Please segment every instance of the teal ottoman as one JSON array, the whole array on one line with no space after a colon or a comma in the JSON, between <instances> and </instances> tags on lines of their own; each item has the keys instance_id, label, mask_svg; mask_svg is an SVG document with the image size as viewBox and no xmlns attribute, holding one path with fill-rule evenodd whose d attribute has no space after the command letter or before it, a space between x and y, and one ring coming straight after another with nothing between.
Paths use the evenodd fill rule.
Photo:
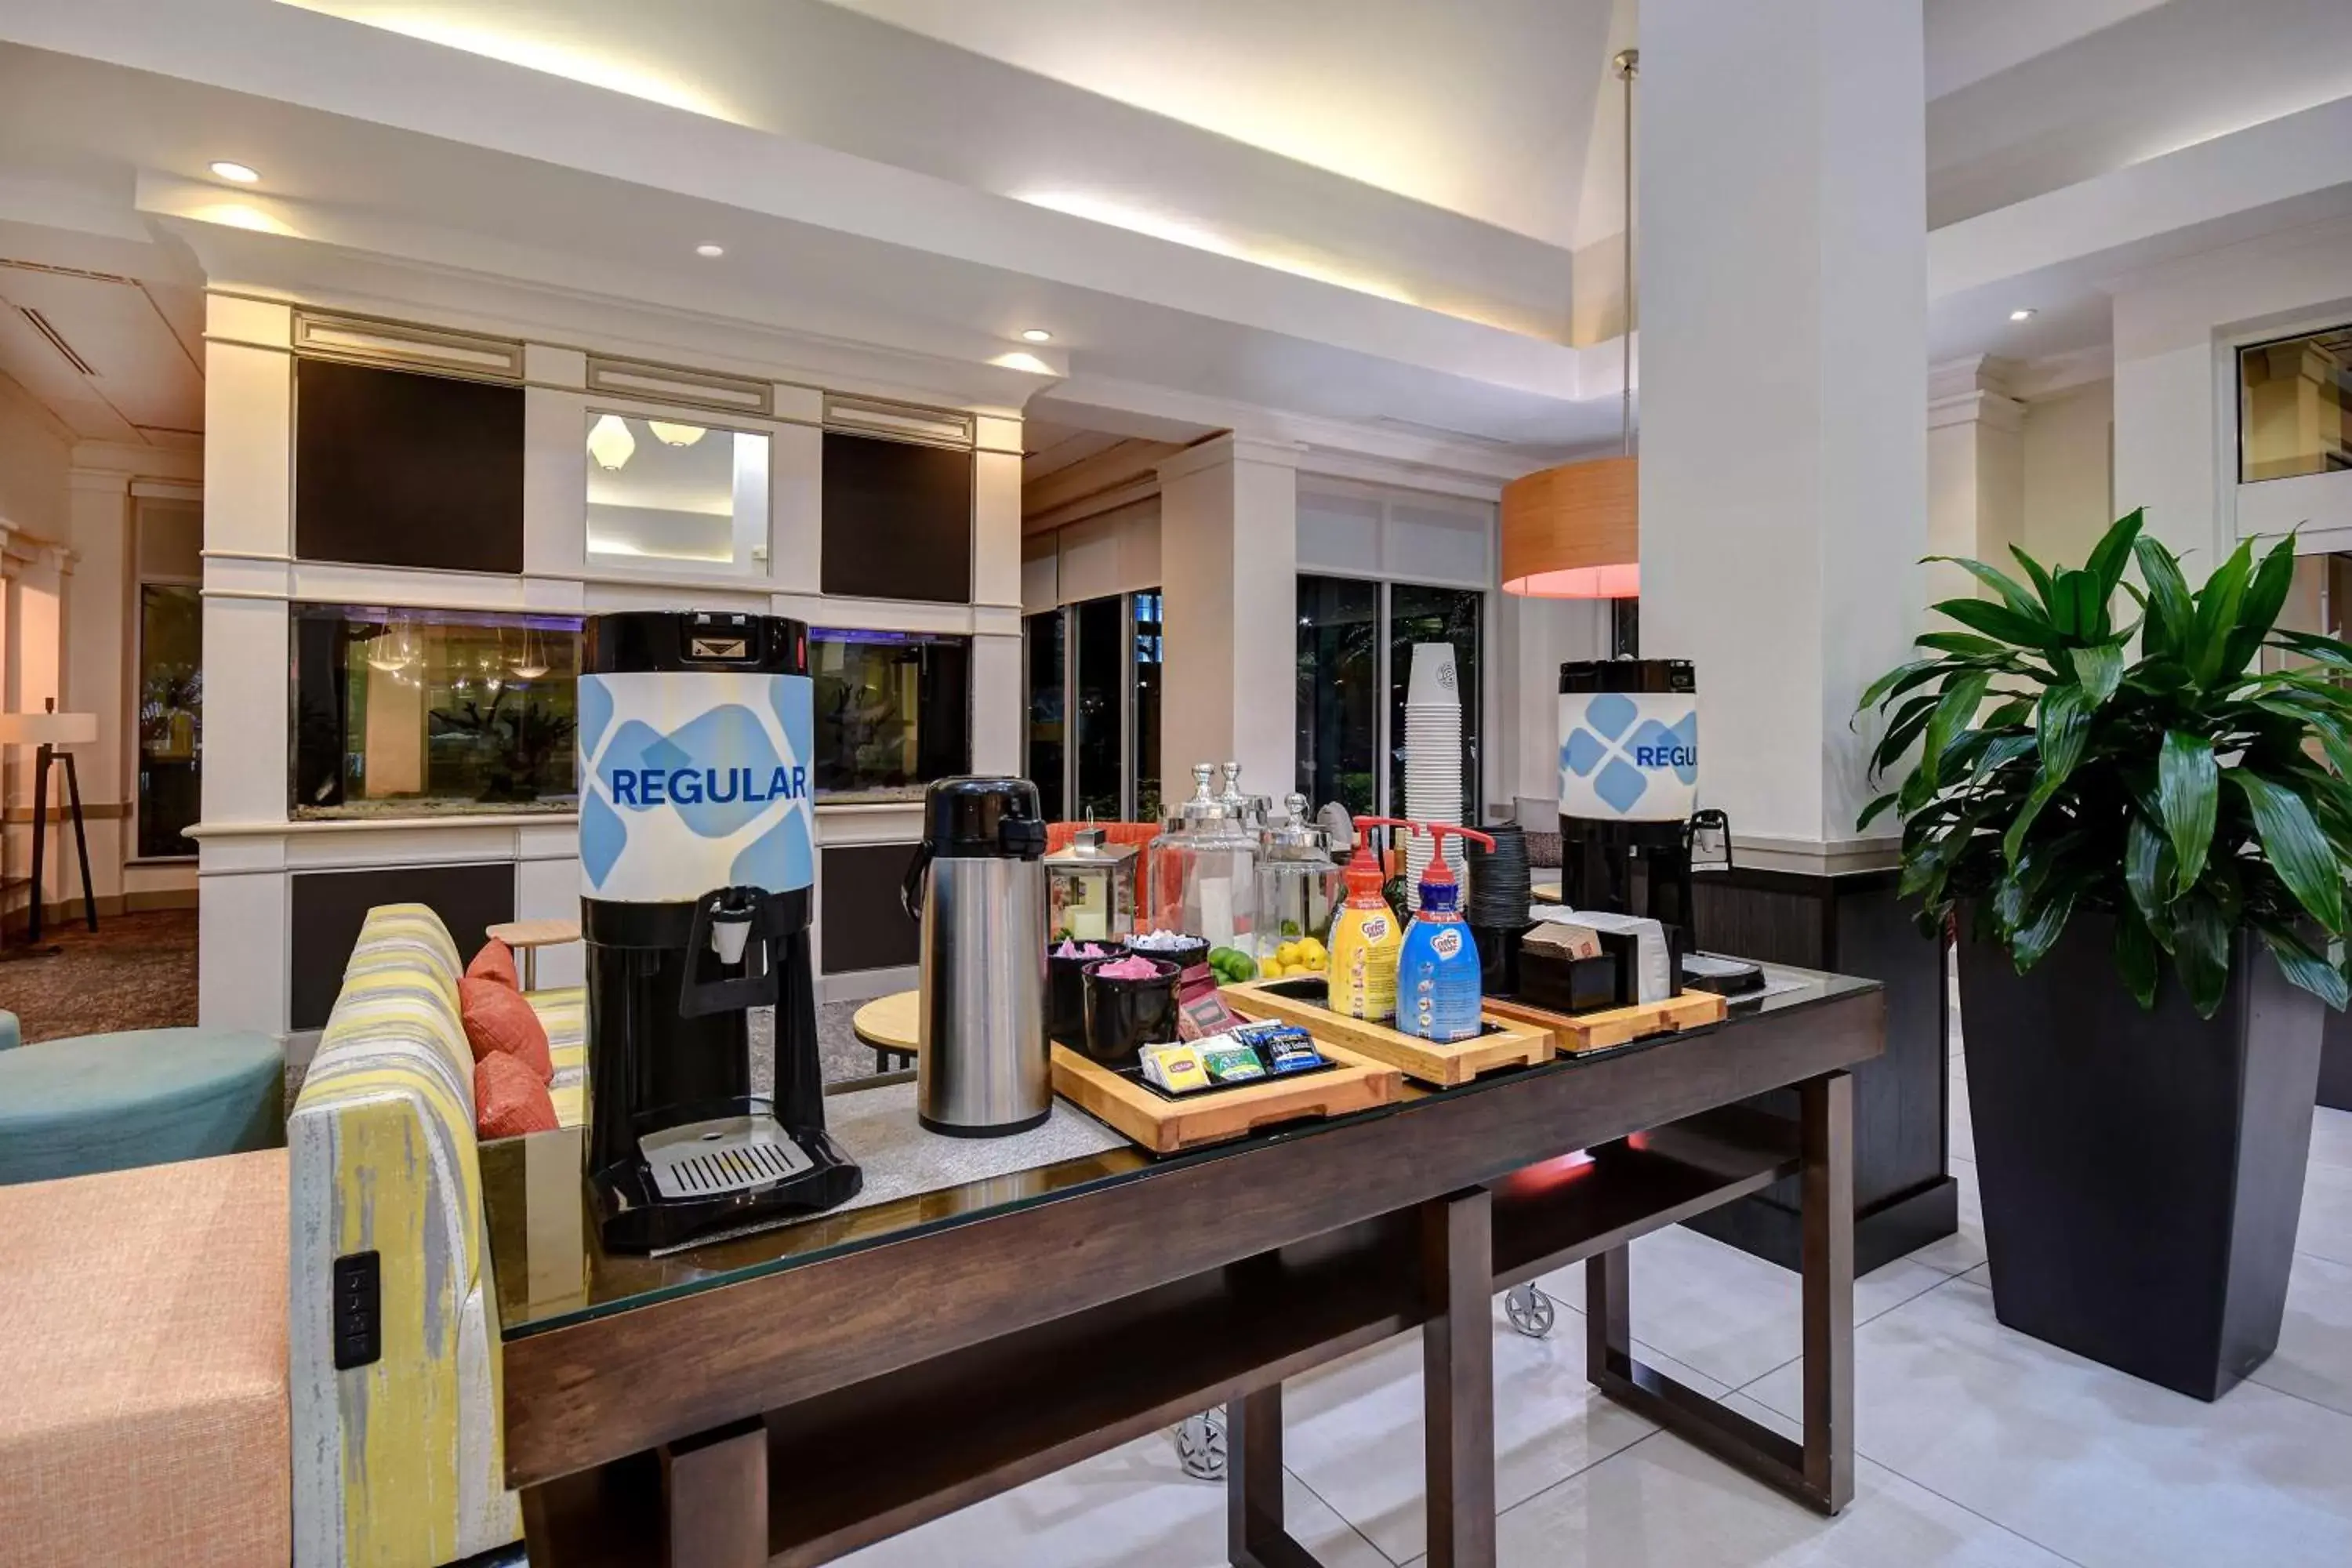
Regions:
<instances>
[{"instance_id":1,"label":"teal ottoman","mask_svg":"<svg viewBox=\"0 0 2352 1568\"><path fill-rule=\"evenodd\" d=\"M284 1142L284 1066L280 1047L264 1035L199 1028L171 1028L78 1037L0 1050L0 1184L41 1181L282 1146Z\"/></svg>"}]
</instances>

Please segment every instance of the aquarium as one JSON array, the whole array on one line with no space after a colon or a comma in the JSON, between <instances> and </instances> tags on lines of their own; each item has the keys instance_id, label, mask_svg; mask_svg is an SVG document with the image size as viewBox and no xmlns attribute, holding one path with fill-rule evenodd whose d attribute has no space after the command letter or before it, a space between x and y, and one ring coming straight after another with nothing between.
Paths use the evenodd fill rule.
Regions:
<instances>
[{"instance_id":1,"label":"aquarium","mask_svg":"<svg viewBox=\"0 0 2352 1568\"><path fill-rule=\"evenodd\" d=\"M289 811L295 820L576 810L575 703L581 617L297 603L292 613L293 742Z\"/></svg>"},{"instance_id":2,"label":"aquarium","mask_svg":"<svg viewBox=\"0 0 2352 1568\"><path fill-rule=\"evenodd\" d=\"M970 770L970 637L956 636L816 627L809 633L809 663L814 699L814 752L812 764L816 796L839 802L919 798L927 783Z\"/></svg>"}]
</instances>

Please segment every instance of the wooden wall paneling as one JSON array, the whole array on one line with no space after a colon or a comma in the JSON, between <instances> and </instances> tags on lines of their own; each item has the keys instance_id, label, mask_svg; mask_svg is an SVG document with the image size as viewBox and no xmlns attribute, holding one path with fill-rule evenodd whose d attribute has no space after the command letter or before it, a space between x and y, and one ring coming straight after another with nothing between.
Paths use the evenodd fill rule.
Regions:
<instances>
[{"instance_id":1,"label":"wooden wall paneling","mask_svg":"<svg viewBox=\"0 0 2352 1568\"><path fill-rule=\"evenodd\" d=\"M1958 1229L1958 1189L1948 1173L1948 994L1943 942L1917 932L1911 907L1895 897L1893 871L1831 877L1737 868L1694 879L1700 941L1710 951L1875 978L1885 984L1888 1015L1886 1053L1855 1071L1853 1091L1857 1259L1862 1273ZM1790 1268L1799 1267L1801 1193L1788 1178L1752 1198L1696 1217L1691 1227ZM1800 1110L1792 1090L1756 1100L1757 1108L1794 1121Z\"/></svg>"}]
</instances>

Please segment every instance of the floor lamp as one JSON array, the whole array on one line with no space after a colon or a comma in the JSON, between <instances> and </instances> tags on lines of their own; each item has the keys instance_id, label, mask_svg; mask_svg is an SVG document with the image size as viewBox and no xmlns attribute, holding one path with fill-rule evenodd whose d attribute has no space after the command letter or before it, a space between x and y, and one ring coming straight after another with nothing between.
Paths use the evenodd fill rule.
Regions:
<instances>
[{"instance_id":1,"label":"floor lamp","mask_svg":"<svg viewBox=\"0 0 2352 1568\"><path fill-rule=\"evenodd\" d=\"M43 915L43 881L48 826L48 781L54 762L62 761L82 885L87 924L93 932L98 927L85 825L74 756L68 747L94 743L99 734L95 713L58 713L52 699L45 711L0 713L0 749L12 745L37 747L27 945L9 957L47 956L58 949L39 949Z\"/></svg>"}]
</instances>

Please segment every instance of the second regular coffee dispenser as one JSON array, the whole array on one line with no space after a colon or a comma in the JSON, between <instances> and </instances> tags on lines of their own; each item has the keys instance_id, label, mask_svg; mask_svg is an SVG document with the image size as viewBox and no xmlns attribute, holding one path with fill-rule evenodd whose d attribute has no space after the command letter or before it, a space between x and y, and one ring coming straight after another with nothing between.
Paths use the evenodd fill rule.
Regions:
<instances>
[{"instance_id":1,"label":"second regular coffee dispenser","mask_svg":"<svg viewBox=\"0 0 2352 1568\"><path fill-rule=\"evenodd\" d=\"M1697 795L1697 703L1694 666L1688 660L1651 658L1574 661L1561 665L1559 680L1559 811L1562 847L1562 900L1570 908L1654 918L1690 937L1692 827Z\"/></svg>"}]
</instances>

